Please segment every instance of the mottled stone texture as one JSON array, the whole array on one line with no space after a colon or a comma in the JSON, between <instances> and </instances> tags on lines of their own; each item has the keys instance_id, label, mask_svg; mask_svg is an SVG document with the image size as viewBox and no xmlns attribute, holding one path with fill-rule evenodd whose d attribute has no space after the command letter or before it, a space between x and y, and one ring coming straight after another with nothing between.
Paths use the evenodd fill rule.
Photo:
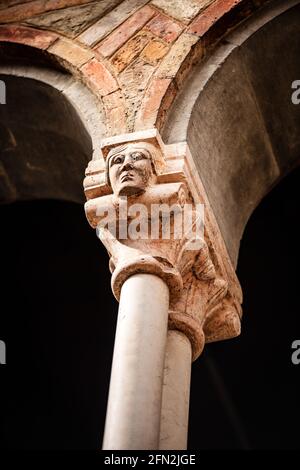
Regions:
<instances>
[{"instance_id":1,"label":"mottled stone texture","mask_svg":"<svg viewBox=\"0 0 300 470\"><path fill-rule=\"evenodd\" d=\"M73 6L89 3L89 0L49 0L45 1L41 0L34 0L28 1L23 2L19 2L7 8L0 11L0 21L9 22L21 21L28 18L47 12L61 9Z\"/></svg>"},{"instance_id":2,"label":"mottled stone texture","mask_svg":"<svg viewBox=\"0 0 300 470\"><path fill-rule=\"evenodd\" d=\"M26 21L27 24L56 31L70 37L75 37L88 27L91 24L96 21L119 4L122 0L101 0L89 3L85 5L76 6L53 11L31 18Z\"/></svg>"},{"instance_id":3,"label":"mottled stone texture","mask_svg":"<svg viewBox=\"0 0 300 470\"><path fill-rule=\"evenodd\" d=\"M218 19L220 15L223 15L229 11L236 5L241 2L239 0L217 0L213 2L210 2L210 5L203 11L204 12L195 19L187 30L190 33L197 34L199 37L206 33L209 29Z\"/></svg>"},{"instance_id":4,"label":"mottled stone texture","mask_svg":"<svg viewBox=\"0 0 300 470\"><path fill-rule=\"evenodd\" d=\"M58 56L60 59L67 60L72 63L76 67L80 67L94 57L93 51L86 50L80 47L76 44L66 39L61 38L48 48L49 52Z\"/></svg>"},{"instance_id":5,"label":"mottled stone texture","mask_svg":"<svg viewBox=\"0 0 300 470\"><path fill-rule=\"evenodd\" d=\"M150 64L145 64L143 60L139 58L133 62L131 66L123 71L120 76L120 84L122 87L127 104L128 114L128 121L129 129L133 130L134 123L138 112L140 108L145 89L147 85L149 78L152 74L155 68Z\"/></svg>"},{"instance_id":6,"label":"mottled stone texture","mask_svg":"<svg viewBox=\"0 0 300 470\"><path fill-rule=\"evenodd\" d=\"M136 12L140 8L144 6L149 0L124 0L119 6L114 9L103 18L98 21L89 28L80 36L80 40L84 43L88 45L93 45L97 43L125 21L128 18Z\"/></svg>"},{"instance_id":7,"label":"mottled stone texture","mask_svg":"<svg viewBox=\"0 0 300 470\"><path fill-rule=\"evenodd\" d=\"M49 32L42 32L35 29L16 26L0 26L0 41L11 42L17 43L24 44L40 49L46 49L57 39L57 35L53 33Z\"/></svg>"},{"instance_id":8,"label":"mottled stone texture","mask_svg":"<svg viewBox=\"0 0 300 470\"><path fill-rule=\"evenodd\" d=\"M152 0L152 4L164 11L168 15L177 19L185 23L189 22L202 10L215 0L190 0L186 1L178 0Z\"/></svg>"},{"instance_id":9,"label":"mottled stone texture","mask_svg":"<svg viewBox=\"0 0 300 470\"><path fill-rule=\"evenodd\" d=\"M52 62L80 76L96 95L102 98L114 93L113 97L105 98L107 132L113 134L156 126L161 128L164 123L168 110L178 92L183 86L194 64L205 56L210 47L229 29L235 25L234 14L227 19L228 14L241 6L236 15L237 23L266 0L187 0L183 2L178 0L101 0L97 1L81 0L36 0L26 1L9 0L1 2L0 22L8 25L0 27L0 40L20 43L41 49L47 49L53 58Z\"/></svg>"},{"instance_id":10,"label":"mottled stone texture","mask_svg":"<svg viewBox=\"0 0 300 470\"><path fill-rule=\"evenodd\" d=\"M249 217L262 198L277 181L299 162L300 148L299 128L300 124L300 106L293 105L291 98L291 84L300 71L299 38L300 5L275 19L255 34L245 43L236 49L217 71L206 85L194 107L192 114L189 118L188 141L198 169L210 200L233 263L236 265L240 240ZM278 52L285 48L285 52L278 61ZM290 47L285 47L288 42Z\"/></svg>"},{"instance_id":11,"label":"mottled stone texture","mask_svg":"<svg viewBox=\"0 0 300 470\"><path fill-rule=\"evenodd\" d=\"M81 69L89 79L95 92L100 94L102 96L109 94L117 90L118 87L116 82L112 76L100 62L95 59L92 59L84 65Z\"/></svg>"},{"instance_id":12,"label":"mottled stone texture","mask_svg":"<svg viewBox=\"0 0 300 470\"><path fill-rule=\"evenodd\" d=\"M32 0L2 0L0 4L0 9L4 9L11 6L23 3L28 3Z\"/></svg>"},{"instance_id":13,"label":"mottled stone texture","mask_svg":"<svg viewBox=\"0 0 300 470\"><path fill-rule=\"evenodd\" d=\"M127 20L106 39L102 42L100 46L95 49L106 57L111 56L115 52L122 46L138 31L153 17L155 13L153 9L146 6L133 15Z\"/></svg>"},{"instance_id":14,"label":"mottled stone texture","mask_svg":"<svg viewBox=\"0 0 300 470\"><path fill-rule=\"evenodd\" d=\"M155 35L168 42L172 42L177 39L177 38L182 31L183 27L166 16L162 14L158 14L147 24L147 28Z\"/></svg>"},{"instance_id":15,"label":"mottled stone texture","mask_svg":"<svg viewBox=\"0 0 300 470\"><path fill-rule=\"evenodd\" d=\"M145 47L149 42L152 36L147 32L144 31L139 33L128 41L127 44L118 51L116 53L112 59L111 62L114 66L118 73L122 72L131 62L139 56ZM141 67L143 67L145 63L141 62ZM136 77L131 77L132 80Z\"/></svg>"}]
</instances>

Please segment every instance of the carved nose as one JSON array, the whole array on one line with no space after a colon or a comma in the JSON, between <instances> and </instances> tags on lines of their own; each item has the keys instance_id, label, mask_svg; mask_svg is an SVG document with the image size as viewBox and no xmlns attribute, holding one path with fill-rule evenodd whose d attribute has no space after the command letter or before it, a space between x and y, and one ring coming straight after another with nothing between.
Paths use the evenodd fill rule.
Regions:
<instances>
[{"instance_id":1,"label":"carved nose","mask_svg":"<svg viewBox=\"0 0 300 470\"><path fill-rule=\"evenodd\" d=\"M128 170L132 169L133 167L133 165L131 161L125 161L122 166L121 169L121 171Z\"/></svg>"}]
</instances>

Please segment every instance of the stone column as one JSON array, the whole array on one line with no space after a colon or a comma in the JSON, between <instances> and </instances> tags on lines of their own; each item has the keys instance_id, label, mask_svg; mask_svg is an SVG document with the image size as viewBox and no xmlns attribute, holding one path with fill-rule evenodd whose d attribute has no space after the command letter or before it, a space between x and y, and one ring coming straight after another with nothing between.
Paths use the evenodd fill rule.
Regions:
<instances>
[{"instance_id":1,"label":"stone column","mask_svg":"<svg viewBox=\"0 0 300 470\"><path fill-rule=\"evenodd\" d=\"M116 335L107 412L103 448L108 449L130 450L157 449L159 441L162 389L164 362L167 333L169 300L169 293L168 288L164 281L158 277L151 274L136 274L128 278L122 285Z\"/></svg>"},{"instance_id":2,"label":"stone column","mask_svg":"<svg viewBox=\"0 0 300 470\"><path fill-rule=\"evenodd\" d=\"M186 145L164 145L157 131L153 129L109 138L102 143L102 157L90 162L84 184L88 201L85 206L87 218L107 250L110 258L109 265L112 275L112 292L120 302L103 449L186 449L187 441L191 362L199 357L206 342L229 338L239 335L241 291L205 194L191 159ZM199 205L205 206L205 228L200 224Z\"/></svg>"},{"instance_id":3,"label":"stone column","mask_svg":"<svg viewBox=\"0 0 300 470\"><path fill-rule=\"evenodd\" d=\"M186 335L177 330L169 330L168 334L165 363L162 406L160 436L159 449L166 450L184 450L187 446L189 406L191 368L192 356L191 344Z\"/></svg>"}]
</instances>

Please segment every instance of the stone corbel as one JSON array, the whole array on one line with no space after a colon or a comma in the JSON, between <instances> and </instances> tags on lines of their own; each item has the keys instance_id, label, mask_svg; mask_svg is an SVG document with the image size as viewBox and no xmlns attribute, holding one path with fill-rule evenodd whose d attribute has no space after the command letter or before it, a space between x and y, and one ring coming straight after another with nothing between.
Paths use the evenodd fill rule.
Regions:
<instances>
[{"instance_id":1,"label":"stone corbel","mask_svg":"<svg viewBox=\"0 0 300 470\"><path fill-rule=\"evenodd\" d=\"M89 163L84 184L87 201L85 208L88 220L92 227L98 229L98 236L104 244L110 256L110 266L112 273L112 289L117 299L119 299L122 286L126 279L136 273L148 273L161 277L170 289L169 329L181 330L189 339L192 346L192 356L194 360L200 355L205 343L236 337L240 332L240 325L242 294L241 289L201 182L186 143L165 145L156 129L107 138L102 144L102 155ZM199 249L189 250L190 239L184 234L180 240L122 239L114 234L106 227L101 227L101 221L113 206L118 215L118 221L123 220L119 216L124 208L124 199L115 195L107 177L107 159L111 151L121 145L126 147L133 144L155 153L154 160L156 173L154 181L143 191L136 194L129 194L126 200L126 209L123 224L128 224L128 213L133 204L142 204L147 208L156 203L177 204L179 208L189 202L194 210L197 204L204 204L204 236L199 242Z\"/></svg>"}]
</instances>

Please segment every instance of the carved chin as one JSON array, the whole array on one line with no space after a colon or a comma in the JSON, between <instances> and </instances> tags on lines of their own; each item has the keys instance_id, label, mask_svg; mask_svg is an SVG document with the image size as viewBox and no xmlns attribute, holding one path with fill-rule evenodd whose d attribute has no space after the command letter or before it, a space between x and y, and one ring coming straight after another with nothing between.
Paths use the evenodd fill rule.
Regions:
<instances>
[{"instance_id":1,"label":"carved chin","mask_svg":"<svg viewBox=\"0 0 300 470\"><path fill-rule=\"evenodd\" d=\"M128 181L125 182L119 186L118 193L119 196L129 196L139 194L145 191L145 189L144 185L137 185L136 183Z\"/></svg>"}]
</instances>

